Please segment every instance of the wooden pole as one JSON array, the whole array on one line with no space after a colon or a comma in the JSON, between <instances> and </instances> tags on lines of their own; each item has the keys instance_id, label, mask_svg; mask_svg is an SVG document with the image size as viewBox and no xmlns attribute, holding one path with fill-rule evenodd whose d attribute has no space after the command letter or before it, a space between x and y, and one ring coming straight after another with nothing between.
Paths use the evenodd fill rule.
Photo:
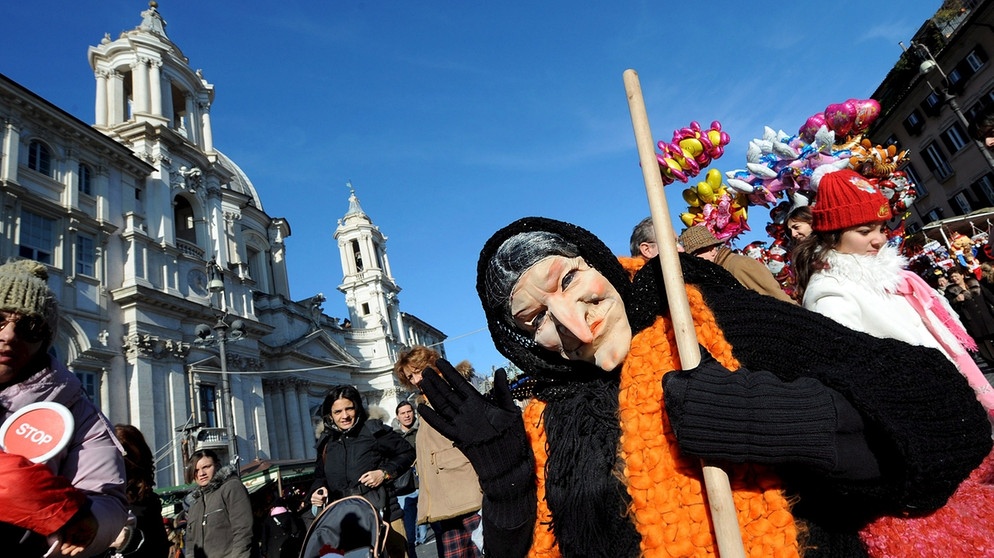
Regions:
<instances>
[{"instance_id":1,"label":"wooden pole","mask_svg":"<svg viewBox=\"0 0 994 558\"><path fill-rule=\"evenodd\" d=\"M629 68L623 73L625 87L658 249L665 290L681 363L684 370L696 367L700 361L700 350L687 297L675 239L671 236L674 232L664 192L664 186L660 171L637 72ZM718 467L703 464L703 476L719 555L723 558L744 558L745 553L728 478L725 472Z\"/></svg>"}]
</instances>

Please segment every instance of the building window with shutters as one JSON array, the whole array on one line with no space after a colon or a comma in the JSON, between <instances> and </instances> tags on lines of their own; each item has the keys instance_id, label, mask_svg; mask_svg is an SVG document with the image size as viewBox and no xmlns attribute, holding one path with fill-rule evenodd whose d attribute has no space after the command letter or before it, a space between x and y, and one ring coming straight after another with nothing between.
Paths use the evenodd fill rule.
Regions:
<instances>
[{"instance_id":1,"label":"building window with shutters","mask_svg":"<svg viewBox=\"0 0 994 558\"><path fill-rule=\"evenodd\" d=\"M944 143L951 153L955 153L967 145L968 141L968 136L959 123L955 123L945 130L941 136Z\"/></svg>"},{"instance_id":2,"label":"building window with shutters","mask_svg":"<svg viewBox=\"0 0 994 558\"><path fill-rule=\"evenodd\" d=\"M923 157L926 165L936 178L941 181L951 176L953 172L940 146L934 141L927 145Z\"/></svg>"}]
</instances>

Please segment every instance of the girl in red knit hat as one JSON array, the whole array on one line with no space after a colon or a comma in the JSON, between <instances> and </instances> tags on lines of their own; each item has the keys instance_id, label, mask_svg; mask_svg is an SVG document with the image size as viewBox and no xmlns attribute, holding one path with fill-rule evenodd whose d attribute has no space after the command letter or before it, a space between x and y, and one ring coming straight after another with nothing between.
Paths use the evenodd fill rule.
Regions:
<instances>
[{"instance_id":1,"label":"girl in red knit hat","mask_svg":"<svg viewBox=\"0 0 994 558\"><path fill-rule=\"evenodd\" d=\"M924 280L906 269L907 262L888 241L886 222L893 216L886 198L860 174L848 169L825 173L819 181L817 201L813 207L812 234L796 248L793 257L798 283L798 292L804 307L830 317L846 326L878 337L898 339L908 343L937 349L954 363L976 393L978 399L994 422L994 390L967 351L977 351L977 346L943 296L939 296Z\"/></svg>"}]
</instances>

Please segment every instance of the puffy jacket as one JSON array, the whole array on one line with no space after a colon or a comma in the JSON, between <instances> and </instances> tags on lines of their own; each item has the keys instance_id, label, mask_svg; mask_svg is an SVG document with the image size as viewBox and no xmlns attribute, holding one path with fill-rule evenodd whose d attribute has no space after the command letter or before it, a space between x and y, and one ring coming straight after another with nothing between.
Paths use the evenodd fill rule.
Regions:
<instances>
[{"instance_id":1,"label":"puffy jacket","mask_svg":"<svg viewBox=\"0 0 994 558\"><path fill-rule=\"evenodd\" d=\"M249 558L257 555L253 541L253 515L248 492L236 474L234 468L229 465L221 468L207 485L194 491L191 495L193 501L187 514L187 522L185 547L187 555L192 558Z\"/></svg>"},{"instance_id":2,"label":"puffy jacket","mask_svg":"<svg viewBox=\"0 0 994 558\"><path fill-rule=\"evenodd\" d=\"M322 487L327 487L330 502L346 495L358 494L366 497L378 507L389 510L387 520L392 521L402 518L402 513L393 490L393 483L385 483L371 492L357 481L364 473L374 470L385 470L392 479L410 468L415 459L415 449L399 434L376 419L367 419L346 432L330 428L318 443L315 477L310 493Z\"/></svg>"},{"instance_id":3,"label":"puffy jacket","mask_svg":"<svg viewBox=\"0 0 994 558\"><path fill-rule=\"evenodd\" d=\"M128 517L123 453L112 426L87 397L78 379L55 359L51 359L48 366L21 382L8 386L0 392L0 423L28 404L43 401L51 401L64 405L72 414L75 424L72 439L62 451L47 462L48 467L59 475L69 480L74 487L86 494L90 507L99 523L98 530L93 541L82 556L91 556L107 549L126 524Z\"/></svg>"}]
</instances>

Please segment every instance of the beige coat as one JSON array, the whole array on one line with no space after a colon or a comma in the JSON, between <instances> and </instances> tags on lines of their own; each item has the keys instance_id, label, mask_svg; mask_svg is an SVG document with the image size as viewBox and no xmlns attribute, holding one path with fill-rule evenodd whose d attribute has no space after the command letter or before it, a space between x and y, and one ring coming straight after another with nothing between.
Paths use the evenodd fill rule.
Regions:
<instances>
[{"instance_id":1,"label":"beige coat","mask_svg":"<svg viewBox=\"0 0 994 558\"><path fill-rule=\"evenodd\" d=\"M418 523L434 522L479 510L482 505L482 492L474 469L465 455L426 421L422 421L416 438L417 464L419 483L418 512Z\"/></svg>"}]
</instances>

